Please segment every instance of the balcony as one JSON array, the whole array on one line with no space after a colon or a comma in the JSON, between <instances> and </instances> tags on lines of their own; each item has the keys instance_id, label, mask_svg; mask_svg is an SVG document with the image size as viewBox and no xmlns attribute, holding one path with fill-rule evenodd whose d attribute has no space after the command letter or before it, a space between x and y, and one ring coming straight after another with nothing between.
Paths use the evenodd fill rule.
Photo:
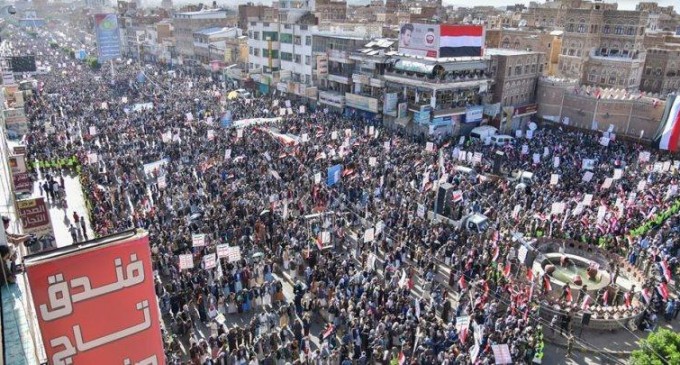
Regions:
<instances>
[{"instance_id":1,"label":"balcony","mask_svg":"<svg viewBox=\"0 0 680 365\"><path fill-rule=\"evenodd\" d=\"M487 90L491 80L487 75L475 77L453 77L455 78L427 76L420 74L399 72L386 72L384 76L385 81L392 82L398 84L418 87L422 87L435 90L444 90L465 89L478 88L482 91Z\"/></svg>"},{"instance_id":2,"label":"balcony","mask_svg":"<svg viewBox=\"0 0 680 365\"><path fill-rule=\"evenodd\" d=\"M349 74L345 73L337 74L333 73L329 73L327 76L327 80L337 82L346 85L350 85L351 83L351 79Z\"/></svg>"},{"instance_id":3,"label":"balcony","mask_svg":"<svg viewBox=\"0 0 680 365\"><path fill-rule=\"evenodd\" d=\"M625 53L618 53L618 51L609 50L603 49L591 49L589 55L591 59L603 60L617 62L628 62L641 61L639 53L635 52L631 54Z\"/></svg>"},{"instance_id":4,"label":"balcony","mask_svg":"<svg viewBox=\"0 0 680 365\"><path fill-rule=\"evenodd\" d=\"M327 52L329 59L329 61L332 61L345 64L352 64L355 62L349 57L350 53L345 51L333 50L328 50Z\"/></svg>"}]
</instances>

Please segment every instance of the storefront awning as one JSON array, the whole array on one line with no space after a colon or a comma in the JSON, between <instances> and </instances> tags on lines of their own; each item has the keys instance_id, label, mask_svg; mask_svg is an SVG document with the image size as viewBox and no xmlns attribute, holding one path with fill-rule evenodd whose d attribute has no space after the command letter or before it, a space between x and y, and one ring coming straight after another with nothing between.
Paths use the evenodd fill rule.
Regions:
<instances>
[{"instance_id":1,"label":"storefront awning","mask_svg":"<svg viewBox=\"0 0 680 365\"><path fill-rule=\"evenodd\" d=\"M398 60L394 66L396 70L407 72L413 72L425 74L430 74L433 72L435 65L427 64L419 62L412 61L406 60Z\"/></svg>"}]
</instances>

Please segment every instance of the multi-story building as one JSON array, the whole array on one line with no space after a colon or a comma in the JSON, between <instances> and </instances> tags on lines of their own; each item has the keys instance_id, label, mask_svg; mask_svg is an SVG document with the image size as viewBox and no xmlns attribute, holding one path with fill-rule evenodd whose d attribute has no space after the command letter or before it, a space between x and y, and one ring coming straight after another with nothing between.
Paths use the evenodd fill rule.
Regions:
<instances>
[{"instance_id":1,"label":"multi-story building","mask_svg":"<svg viewBox=\"0 0 680 365\"><path fill-rule=\"evenodd\" d=\"M355 35L340 35L334 32L332 33L319 33L314 35L313 40L313 51L317 58L317 69L321 69L324 71L318 72L318 82L319 90L318 103L325 108L333 109L342 112L346 105L346 93L352 93L352 79L355 69L355 61L349 57L352 52L364 46L368 41L366 38Z\"/></svg>"},{"instance_id":2,"label":"multi-story building","mask_svg":"<svg viewBox=\"0 0 680 365\"><path fill-rule=\"evenodd\" d=\"M486 48L497 48L539 52L545 54L543 72L546 75L554 75L558 66L559 56L561 51L562 37L563 32L558 30L550 31L537 29L519 28L508 28L504 29L498 29L486 30Z\"/></svg>"},{"instance_id":3,"label":"multi-story building","mask_svg":"<svg viewBox=\"0 0 680 365\"><path fill-rule=\"evenodd\" d=\"M647 57L645 63L640 90L657 94L664 99L669 93L680 91L680 46L676 48L652 48L647 50Z\"/></svg>"},{"instance_id":4,"label":"multi-story building","mask_svg":"<svg viewBox=\"0 0 680 365\"><path fill-rule=\"evenodd\" d=\"M643 44L648 17L648 12L590 9L568 9L564 15L564 32L562 44L562 49L559 59L558 74L563 77L578 79L584 84L633 90L638 90L646 55Z\"/></svg>"},{"instance_id":5,"label":"multi-story building","mask_svg":"<svg viewBox=\"0 0 680 365\"><path fill-rule=\"evenodd\" d=\"M173 13L172 22L174 29L174 36L176 40L176 49L179 55L184 61L191 60L194 58L194 33L200 29L215 27L235 27L237 23L236 13L226 9L215 8L217 9L204 9L197 11Z\"/></svg>"},{"instance_id":6,"label":"multi-story building","mask_svg":"<svg viewBox=\"0 0 680 365\"><path fill-rule=\"evenodd\" d=\"M327 23L344 22L347 18L347 2L344 0L317 0L315 4L315 11L314 13L320 23Z\"/></svg>"},{"instance_id":7,"label":"multi-story building","mask_svg":"<svg viewBox=\"0 0 680 365\"><path fill-rule=\"evenodd\" d=\"M241 36L241 30L238 28L208 28L199 30L194 33L194 59L204 66L208 66L213 60L217 61L224 62L227 49L227 40L236 38Z\"/></svg>"},{"instance_id":8,"label":"multi-story building","mask_svg":"<svg viewBox=\"0 0 680 365\"><path fill-rule=\"evenodd\" d=\"M536 113L535 99L536 85L539 77L543 72L545 55L538 52L493 48L485 50L490 59L490 72L495 81L492 90L492 103L499 103L504 111L509 107L519 110L526 110L522 113L513 113L511 120L504 118L499 120L499 130L506 130L523 128L526 123L530 121L531 116Z\"/></svg>"},{"instance_id":9,"label":"multi-story building","mask_svg":"<svg viewBox=\"0 0 680 365\"><path fill-rule=\"evenodd\" d=\"M238 7L238 27L243 30L247 32L250 19L265 19L265 13L268 9L272 9L271 7L260 4L256 5L250 2L246 4L240 4Z\"/></svg>"},{"instance_id":10,"label":"multi-story building","mask_svg":"<svg viewBox=\"0 0 680 365\"><path fill-rule=\"evenodd\" d=\"M466 131L482 122L483 106L491 101L490 89L492 80L488 70L488 61L483 57L447 58L426 58L394 53L384 76L386 82L385 103L393 104L396 97L398 107L396 113L385 113L385 121L407 126L412 119L414 128L430 134L449 134ZM388 109L393 110L391 104Z\"/></svg>"},{"instance_id":11,"label":"multi-story building","mask_svg":"<svg viewBox=\"0 0 680 365\"><path fill-rule=\"evenodd\" d=\"M526 26L531 27L537 27L549 29L560 29L566 26L567 13L572 10L616 10L618 6L617 2L607 3L600 1L578 0L557 0L555 1L550 1L540 4L532 2L528 10L521 13L522 19L526 21Z\"/></svg>"},{"instance_id":12,"label":"multi-story building","mask_svg":"<svg viewBox=\"0 0 680 365\"><path fill-rule=\"evenodd\" d=\"M388 54L396 47L396 40L392 39L378 38L370 40L363 48L353 51L348 57L355 62L352 80L353 85L350 92L345 92L345 113L351 115L358 115L367 120L371 120L380 116L385 112L392 114L396 117L396 93L388 97L390 104L385 111L385 87L384 73L390 61Z\"/></svg>"}]
</instances>

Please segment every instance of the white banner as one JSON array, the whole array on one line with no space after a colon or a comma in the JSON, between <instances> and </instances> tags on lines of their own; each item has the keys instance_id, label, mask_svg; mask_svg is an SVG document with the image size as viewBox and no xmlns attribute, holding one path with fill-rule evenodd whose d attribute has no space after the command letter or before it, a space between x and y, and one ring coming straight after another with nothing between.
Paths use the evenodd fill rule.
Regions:
<instances>
[{"instance_id":1,"label":"white banner","mask_svg":"<svg viewBox=\"0 0 680 365\"><path fill-rule=\"evenodd\" d=\"M179 266L180 270L188 269L192 269L194 267L193 256L192 254L181 254L183 255L179 255Z\"/></svg>"},{"instance_id":2,"label":"white banner","mask_svg":"<svg viewBox=\"0 0 680 365\"><path fill-rule=\"evenodd\" d=\"M216 267L216 258L215 254L208 254L203 257L203 261L204 269L211 269Z\"/></svg>"},{"instance_id":3,"label":"white banner","mask_svg":"<svg viewBox=\"0 0 680 365\"><path fill-rule=\"evenodd\" d=\"M192 246L195 247L204 247L206 244L206 235L204 234L192 234Z\"/></svg>"}]
</instances>

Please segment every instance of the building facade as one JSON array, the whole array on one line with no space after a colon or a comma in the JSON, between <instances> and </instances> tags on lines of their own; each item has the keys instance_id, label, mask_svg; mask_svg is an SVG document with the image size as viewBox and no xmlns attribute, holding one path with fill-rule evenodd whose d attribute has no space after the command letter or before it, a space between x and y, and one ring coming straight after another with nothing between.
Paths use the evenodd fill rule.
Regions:
<instances>
[{"instance_id":1,"label":"building facade","mask_svg":"<svg viewBox=\"0 0 680 365\"><path fill-rule=\"evenodd\" d=\"M237 18L235 13L225 9L204 9L204 10L188 12L180 12L173 14L172 21L176 43L176 49L179 55L185 61L194 59L194 33L201 29L216 27L235 27L237 23Z\"/></svg>"},{"instance_id":2,"label":"building facade","mask_svg":"<svg viewBox=\"0 0 680 365\"><path fill-rule=\"evenodd\" d=\"M630 90L638 90L646 55L643 45L648 16L647 12L590 9L569 9L565 14L562 48L559 58L558 74L563 77L578 79L583 84L604 87L620 88Z\"/></svg>"}]
</instances>

